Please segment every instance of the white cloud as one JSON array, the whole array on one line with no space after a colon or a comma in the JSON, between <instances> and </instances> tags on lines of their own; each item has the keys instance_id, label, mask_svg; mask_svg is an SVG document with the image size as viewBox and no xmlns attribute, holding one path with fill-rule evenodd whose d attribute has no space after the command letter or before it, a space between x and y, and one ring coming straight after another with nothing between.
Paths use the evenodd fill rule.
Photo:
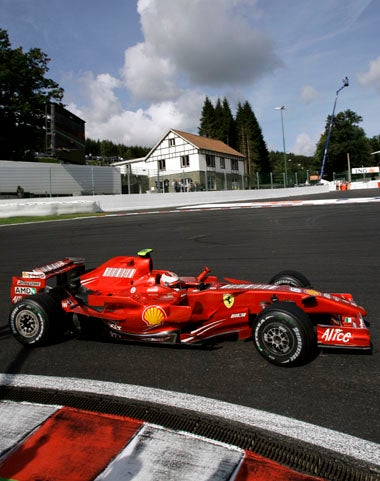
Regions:
<instances>
[{"instance_id":1,"label":"white cloud","mask_svg":"<svg viewBox=\"0 0 380 481\"><path fill-rule=\"evenodd\" d=\"M295 145L293 149L292 148L293 151L296 155L313 156L315 152L316 147L315 143L308 134L304 133L302 133L297 136Z\"/></svg>"},{"instance_id":2,"label":"white cloud","mask_svg":"<svg viewBox=\"0 0 380 481\"><path fill-rule=\"evenodd\" d=\"M85 109L86 113L91 112L91 120L95 122L103 122L113 117L121 112L121 106L118 98L115 94L114 90L122 86L121 81L108 74L101 74L94 77L93 72L86 72L80 79L80 83L82 84L84 94L89 102L88 107Z\"/></svg>"},{"instance_id":3,"label":"white cloud","mask_svg":"<svg viewBox=\"0 0 380 481\"><path fill-rule=\"evenodd\" d=\"M146 43L140 43L125 50L125 62L121 74L124 81L125 85L134 96L142 99L147 102L154 101L161 101L174 98L180 92L174 82L175 76L175 68L170 59L156 56Z\"/></svg>"},{"instance_id":4,"label":"white cloud","mask_svg":"<svg viewBox=\"0 0 380 481\"><path fill-rule=\"evenodd\" d=\"M307 85L302 88L300 96L301 101L306 104L310 104L311 103L320 97L321 95L318 91L311 86Z\"/></svg>"},{"instance_id":5,"label":"white cloud","mask_svg":"<svg viewBox=\"0 0 380 481\"><path fill-rule=\"evenodd\" d=\"M198 88L227 86L232 91L240 86L250 84L282 65L269 38L252 25L262 14L256 7L256 0L218 0L218 8L211 2L200 0L175 0L139 0L137 4L144 40L126 49L124 53L124 64L120 71L120 80L104 73L95 77L92 73L86 73L82 79L88 99L85 107L81 109L72 104L73 112L86 119L86 135L91 138L107 139L129 145L133 144L153 146L169 127L196 132L205 96ZM125 90L132 105L144 105L136 111L123 109L116 93L120 95Z\"/></svg>"},{"instance_id":6,"label":"white cloud","mask_svg":"<svg viewBox=\"0 0 380 481\"><path fill-rule=\"evenodd\" d=\"M368 72L360 73L357 76L359 81L361 85L366 86L374 86L380 92L380 56L374 60L369 63L369 67L367 71Z\"/></svg>"},{"instance_id":7,"label":"white cloud","mask_svg":"<svg viewBox=\"0 0 380 481\"><path fill-rule=\"evenodd\" d=\"M74 104L68 105L69 110L82 118L86 119L86 137L94 139L106 139L127 145L153 146L169 128L173 128L191 131L195 131L198 124L201 110L204 100L204 94L196 91L185 91L176 99L153 103L145 109L140 108L136 111L123 110L114 92L115 89L120 87L120 82L106 74L95 77L90 73L86 73L82 80L85 82L88 99L88 106L82 109Z\"/></svg>"},{"instance_id":8,"label":"white cloud","mask_svg":"<svg viewBox=\"0 0 380 481\"><path fill-rule=\"evenodd\" d=\"M250 16L255 17L256 0L218 0L217 9L214 3L201 0L175 0L139 0L138 7L145 41L126 50L125 55L125 63L122 73L125 83L132 93L147 101L161 101L180 94L179 84L183 88L202 85L211 87L247 85L283 65L275 53L273 44L267 36L249 23L244 13L249 7Z\"/></svg>"}]
</instances>

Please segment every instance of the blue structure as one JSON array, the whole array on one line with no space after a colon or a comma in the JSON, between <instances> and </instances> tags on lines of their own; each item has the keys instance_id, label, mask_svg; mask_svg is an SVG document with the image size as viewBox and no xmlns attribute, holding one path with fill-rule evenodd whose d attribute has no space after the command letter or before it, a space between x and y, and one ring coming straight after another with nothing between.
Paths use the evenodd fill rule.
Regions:
<instances>
[{"instance_id":1,"label":"blue structure","mask_svg":"<svg viewBox=\"0 0 380 481\"><path fill-rule=\"evenodd\" d=\"M338 95L340 91L344 88L349 86L349 80L347 76L343 80L343 84L341 88L337 90L332 114L330 121L325 147L320 176L320 180L323 178L325 167L326 160L328 149L329 142L331 134L332 125L333 125L335 111Z\"/></svg>"}]
</instances>

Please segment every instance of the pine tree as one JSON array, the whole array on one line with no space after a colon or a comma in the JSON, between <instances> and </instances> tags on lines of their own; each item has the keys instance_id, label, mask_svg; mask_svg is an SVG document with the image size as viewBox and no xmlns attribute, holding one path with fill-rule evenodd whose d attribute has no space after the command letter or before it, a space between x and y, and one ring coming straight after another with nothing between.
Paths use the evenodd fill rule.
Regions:
<instances>
[{"instance_id":1,"label":"pine tree","mask_svg":"<svg viewBox=\"0 0 380 481\"><path fill-rule=\"evenodd\" d=\"M244 105L238 104L236 119L237 141L237 150L241 152L246 158L246 174L248 178L248 186L250 187L254 184L257 171L258 172L270 172L270 164L269 153L263 137L261 128L249 103L246 101Z\"/></svg>"},{"instance_id":2,"label":"pine tree","mask_svg":"<svg viewBox=\"0 0 380 481\"><path fill-rule=\"evenodd\" d=\"M233 148L236 148L236 124L226 97L225 97L223 101L223 126L224 138L222 139L225 143Z\"/></svg>"},{"instance_id":3,"label":"pine tree","mask_svg":"<svg viewBox=\"0 0 380 481\"><path fill-rule=\"evenodd\" d=\"M212 103L208 97L206 97L202 110L200 122L200 126L198 130L199 135L202 136L212 138L214 133L215 115L215 110Z\"/></svg>"}]
</instances>

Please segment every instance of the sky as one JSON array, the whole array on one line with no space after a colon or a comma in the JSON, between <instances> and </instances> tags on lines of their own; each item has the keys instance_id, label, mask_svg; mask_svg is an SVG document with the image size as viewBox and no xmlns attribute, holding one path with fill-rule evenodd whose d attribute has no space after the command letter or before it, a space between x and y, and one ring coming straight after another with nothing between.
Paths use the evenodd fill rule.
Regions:
<instances>
[{"instance_id":1,"label":"sky","mask_svg":"<svg viewBox=\"0 0 380 481\"><path fill-rule=\"evenodd\" d=\"M380 0L107 0L0 0L0 28L7 30L12 48L39 48L51 58L46 76L57 82L65 91L63 104L86 122L86 137L130 145L153 147L170 128L197 134L204 102L207 95L213 103L226 96L234 116L239 102L249 102L261 127L268 149L283 151L284 145L287 152L303 155L312 155L336 100L336 113L350 109L363 118L362 127L368 137L380 135L379 109L380 103ZM350 84L336 95L347 75ZM275 108L285 106L282 111Z\"/></svg>"}]
</instances>

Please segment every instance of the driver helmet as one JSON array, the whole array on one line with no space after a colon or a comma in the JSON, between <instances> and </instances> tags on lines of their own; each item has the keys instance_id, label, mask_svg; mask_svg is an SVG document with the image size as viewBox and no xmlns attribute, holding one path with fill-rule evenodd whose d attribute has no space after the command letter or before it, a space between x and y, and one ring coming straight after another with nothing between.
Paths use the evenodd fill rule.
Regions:
<instances>
[{"instance_id":1,"label":"driver helmet","mask_svg":"<svg viewBox=\"0 0 380 481\"><path fill-rule=\"evenodd\" d=\"M174 272L167 271L161 275L160 282L161 285L165 287L175 288L179 288L180 286L180 280L177 274L173 273Z\"/></svg>"}]
</instances>

